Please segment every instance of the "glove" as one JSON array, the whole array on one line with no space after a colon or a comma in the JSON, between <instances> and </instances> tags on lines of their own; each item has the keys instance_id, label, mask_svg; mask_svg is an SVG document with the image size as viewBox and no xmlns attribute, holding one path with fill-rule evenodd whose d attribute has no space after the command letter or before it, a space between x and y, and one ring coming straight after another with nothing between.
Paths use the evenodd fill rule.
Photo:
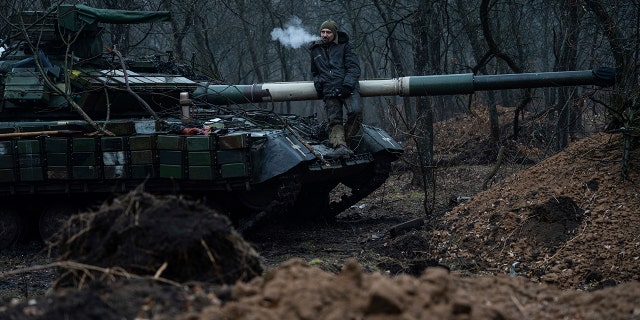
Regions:
<instances>
[{"instance_id":1,"label":"glove","mask_svg":"<svg viewBox=\"0 0 640 320\"><path fill-rule=\"evenodd\" d=\"M344 98L348 97L351 95L352 91L353 90L351 86L345 85L343 85L340 91L338 96Z\"/></svg>"}]
</instances>

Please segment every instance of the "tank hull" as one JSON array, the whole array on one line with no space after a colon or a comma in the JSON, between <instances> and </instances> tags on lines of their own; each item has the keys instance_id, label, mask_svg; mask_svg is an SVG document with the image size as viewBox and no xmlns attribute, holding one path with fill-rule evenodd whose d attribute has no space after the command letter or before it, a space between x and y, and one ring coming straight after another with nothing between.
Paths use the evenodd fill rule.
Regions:
<instances>
[{"instance_id":1,"label":"tank hull","mask_svg":"<svg viewBox=\"0 0 640 320\"><path fill-rule=\"evenodd\" d=\"M300 206L299 195L310 186L328 186L317 197L326 199L331 188L355 175L363 174L384 154L384 161L390 163L402 154L402 147L379 128L364 126L355 138L356 155L348 159L331 159L324 156L332 150L318 139L303 137L292 128L275 128L233 129L218 122L218 132L190 134L162 131L154 120L111 120L108 127L116 136L89 136L79 131L76 121L26 122L20 133L0 134L0 195L17 203L30 204L15 206L2 215L11 223L5 228L9 235L2 246L8 246L26 236L40 235L44 238L51 237L51 231L36 221L50 221L61 215L61 211L72 214L109 199L114 195L140 188L155 194L179 194L205 200L226 212L238 223L238 228L244 230L255 225L255 218L288 212L295 207L299 210L307 210L308 205ZM336 215L338 209L350 206L366 194L331 209L327 204L321 214ZM171 125L184 126L177 121Z\"/></svg>"}]
</instances>

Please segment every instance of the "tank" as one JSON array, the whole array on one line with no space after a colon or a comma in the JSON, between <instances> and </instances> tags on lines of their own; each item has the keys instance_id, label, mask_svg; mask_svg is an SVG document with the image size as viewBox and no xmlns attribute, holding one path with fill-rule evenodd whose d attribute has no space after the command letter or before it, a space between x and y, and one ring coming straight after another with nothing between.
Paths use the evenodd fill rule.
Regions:
<instances>
[{"instance_id":1,"label":"tank","mask_svg":"<svg viewBox=\"0 0 640 320\"><path fill-rule=\"evenodd\" d=\"M288 82L245 85L222 85L213 83L186 65L179 64L171 55L144 57L123 57L114 47L105 52L100 35L103 23L144 23L169 21L170 13L97 9L82 5L62 5L54 12L25 12L11 19L30 28L13 33L10 46L0 60L0 194L5 201L0 210L0 247L8 247L28 235L48 239L68 216L118 194L141 188L155 194L182 194L199 198L229 214L241 231L247 231L260 220L282 213L335 216L375 190L388 178L391 164L404 152L402 146L384 130L364 124L350 142L355 155L346 159L326 157L332 151L326 144L326 126L314 117L279 114L266 110L246 110L237 104L318 99L312 82ZM612 69L491 76L475 76L471 74L404 77L395 79L360 81L362 96L398 95L403 96L465 94L483 90L586 84L611 85L613 81ZM329 194L340 183L352 190L339 201L330 202ZM75 39L69 46L63 39Z\"/></svg>"}]
</instances>

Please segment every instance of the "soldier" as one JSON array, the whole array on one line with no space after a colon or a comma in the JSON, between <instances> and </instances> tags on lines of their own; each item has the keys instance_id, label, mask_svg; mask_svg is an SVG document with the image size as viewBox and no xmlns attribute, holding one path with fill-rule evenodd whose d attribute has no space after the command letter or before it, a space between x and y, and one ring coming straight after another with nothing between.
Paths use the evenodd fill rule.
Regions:
<instances>
[{"instance_id":1,"label":"soldier","mask_svg":"<svg viewBox=\"0 0 640 320\"><path fill-rule=\"evenodd\" d=\"M358 131L362 123L362 116L359 92L359 82L360 72L359 59L352 49L348 35L344 32L338 31L337 24L331 20L327 20L320 26L320 39L312 43L310 48L311 58L311 70L315 87L319 97L323 98L329 122L329 141L334 150L326 156L331 157L338 157L349 158L353 153L346 142ZM347 110L347 121L345 125L343 118L343 105Z\"/></svg>"}]
</instances>

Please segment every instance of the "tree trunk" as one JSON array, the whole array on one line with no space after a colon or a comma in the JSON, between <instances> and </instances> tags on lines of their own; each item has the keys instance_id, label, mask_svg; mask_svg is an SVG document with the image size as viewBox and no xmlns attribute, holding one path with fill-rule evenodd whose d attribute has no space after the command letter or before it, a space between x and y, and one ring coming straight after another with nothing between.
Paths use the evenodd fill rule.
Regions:
<instances>
[{"instance_id":1,"label":"tree trunk","mask_svg":"<svg viewBox=\"0 0 640 320\"><path fill-rule=\"evenodd\" d=\"M476 65L472 67L472 72L475 74L480 73L485 74L489 74L486 67L488 63L493 56L486 50L486 48L477 36L477 24L473 23L471 14L461 15L465 19L462 19L462 27L470 43ZM500 139L499 117L495 101L495 95L494 91L487 91L487 104L489 119L490 135L492 140L498 142ZM457 6L459 10L463 10L468 6L468 2L461 0L457 0ZM470 99L469 106L471 103Z\"/></svg>"},{"instance_id":2,"label":"tree trunk","mask_svg":"<svg viewBox=\"0 0 640 320\"><path fill-rule=\"evenodd\" d=\"M564 1L563 9L566 10L566 14L562 14L562 24L564 27L563 34L560 46L557 68L560 71L575 70L577 66L577 58L578 52L576 46L579 37L578 22L578 4L573 0ZM570 136L575 126L572 121L577 108L573 108L572 100L575 98L575 87L563 87L559 89L559 97L558 101L559 113L557 125L557 149L561 150L568 146Z\"/></svg>"},{"instance_id":3,"label":"tree trunk","mask_svg":"<svg viewBox=\"0 0 640 320\"><path fill-rule=\"evenodd\" d=\"M489 49L490 53L506 62L509 67L516 73L521 73L523 72L519 65L508 55L500 50L493 37L490 25L489 16L489 7L491 0L482 0L480 7L480 18L484 37ZM524 89L524 96L518 104L517 104L513 120L513 140L518 139L519 133L519 125L518 123L520 114L531 100L531 89Z\"/></svg>"},{"instance_id":4,"label":"tree trunk","mask_svg":"<svg viewBox=\"0 0 640 320\"><path fill-rule=\"evenodd\" d=\"M373 2L380 16L389 36L387 40L388 45L395 71L398 77L402 77L407 75L404 65L402 63L402 56L400 52L396 41L393 35L395 27L400 21L391 21L387 14L388 11L392 11L387 7L383 8L379 0L374 0ZM416 111L412 107L410 98L403 98L404 113L407 120L415 119Z\"/></svg>"},{"instance_id":5,"label":"tree trunk","mask_svg":"<svg viewBox=\"0 0 640 320\"><path fill-rule=\"evenodd\" d=\"M438 12L434 9L437 5L433 1L420 0L412 21L412 28L415 40L414 47L414 69L416 75L422 75L426 74L428 66L439 62L440 53L439 44L439 36L441 33ZM421 97L416 99L417 118L416 125L417 148L420 162L419 167L420 175L417 175L415 169L412 183L422 185L425 192L425 198L424 203L425 213L429 214L431 211L429 203L430 195L433 197L435 192L434 183L433 160L433 124L434 118L433 109L433 105L429 102L427 97Z\"/></svg>"},{"instance_id":6,"label":"tree trunk","mask_svg":"<svg viewBox=\"0 0 640 320\"><path fill-rule=\"evenodd\" d=\"M608 124L606 130L616 130L622 127L631 128L640 126L640 117L631 118L633 123L628 123L627 117L640 113L640 104L633 103L637 95L632 93L637 92L638 82L638 77L634 61L634 52L636 48L627 44L633 41L624 35L601 1L593 0L585 0L588 7L594 14L601 25L604 33L608 40L611 48L616 67L616 84L612 99L612 119Z\"/></svg>"}]
</instances>

